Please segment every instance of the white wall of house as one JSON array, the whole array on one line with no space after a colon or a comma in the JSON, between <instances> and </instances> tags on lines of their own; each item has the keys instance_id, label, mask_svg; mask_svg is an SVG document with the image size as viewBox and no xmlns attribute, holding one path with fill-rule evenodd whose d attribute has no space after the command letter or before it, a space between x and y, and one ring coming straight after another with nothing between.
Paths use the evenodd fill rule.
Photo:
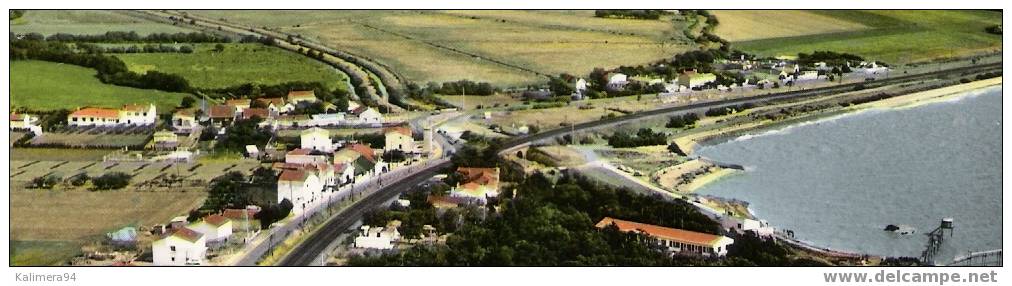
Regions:
<instances>
[{"instance_id":1,"label":"white wall of house","mask_svg":"<svg viewBox=\"0 0 1012 286\"><path fill-rule=\"evenodd\" d=\"M323 155L285 155L285 163L302 164L312 164L327 163L328 161L327 157Z\"/></svg>"},{"instance_id":2,"label":"white wall of house","mask_svg":"<svg viewBox=\"0 0 1012 286\"><path fill-rule=\"evenodd\" d=\"M355 240L355 247L361 248L384 249L393 249L393 242L400 238L399 232L395 229L386 230L382 227L377 227L363 226L360 235Z\"/></svg>"},{"instance_id":3,"label":"white wall of house","mask_svg":"<svg viewBox=\"0 0 1012 286\"><path fill-rule=\"evenodd\" d=\"M358 115L358 119L359 123L365 124L370 123L383 123L384 120L382 114L376 110L372 108L368 108Z\"/></svg>"},{"instance_id":4,"label":"white wall of house","mask_svg":"<svg viewBox=\"0 0 1012 286\"><path fill-rule=\"evenodd\" d=\"M153 258L154 265L176 266L193 265L199 265L204 264L206 252L206 239L202 237L194 243L181 238L171 235L157 241L152 244Z\"/></svg>"},{"instance_id":5,"label":"white wall of house","mask_svg":"<svg viewBox=\"0 0 1012 286\"><path fill-rule=\"evenodd\" d=\"M385 135L385 142L384 151L400 150L405 153L412 153L416 151L415 143L412 137L398 132L387 132Z\"/></svg>"},{"instance_id":6,"label":"white wall of house","mask_svg":"<svg viewBox=\"0 0 1012 286\"><path fill-rule=\"evenodd\" d=\"M205 221L200 221L188 227L189 228L204 235L205 239L209 242L217 242L226 241L230 237L232 233L233 225L232 221L228 221L220 226L216 226Z\"/></svg>"},{"instance_id":7,"label":"white wall of house","mask_svg":"<svg viewBox=\"0 0 1012 286\"><path fill-rule=\"evenodd\" d=\"M141 125L154 124L157 120L157 115L155 106L152 104L150 104L147 109L134 111L130 110L121 110L119 120L121 124L130 124Z\"/></svg>"},{"instance_id":8,"label":"white wall of house","mask_svg":"<svg viewBox=\"0 0 1012 286\"><path fill-rule=\"evenodd\" d=\"M305 180L301 182L293 181L279 181L277 188L277 197L279 203L285 199L289 199L293 205L293 212L297 214L301 213L306 209L311 207L314 203L318 203L323 188L323 184L315 174L309 174Z\"/></svg>"},{"instance_id":9,"label":"white wall of house","mask_svg":"<svg viewBox=\"0 0 1012 286\"><path fill-rule=\"evenodd\" d=\"M118 118L109 118L86 116L70 116L68 119L68 125L73 126L111 126L120 125Z\"/></svg>"},{"instance_id":10,"label":"white wall of house","mask_svg":"<svg viewBox=\"0 0 1012 286\"><path fill-rule=\"evenodd\" d=\"M329 136L329 132L326 130L318 128L314 128L303 131L300 137L301 148L306 149L311 149L324 152L332 152L334 149L334 145Z\"/></svg>"}]
</instances>

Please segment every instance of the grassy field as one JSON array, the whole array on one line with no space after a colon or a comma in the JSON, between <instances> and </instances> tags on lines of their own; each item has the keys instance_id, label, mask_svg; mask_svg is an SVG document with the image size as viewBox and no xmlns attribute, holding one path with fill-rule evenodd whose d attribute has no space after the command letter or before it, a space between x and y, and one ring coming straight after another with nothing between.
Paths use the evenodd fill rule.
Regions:
<instances>
[{"instance_id":1,"label":"grassy field","mask_svg":"<svg viewBox=\"0 0 1012 286\"><path fill-rule=\"evenodd\" d=\"M195 87L204 88L222 88L247 83L274 84L293 81L322 82L332 89L339 87L345 89L346 75L330 66L304 56L277 48L258 44L226 44L223 52L213 52L214 44L200 44L195 46L195 52L191 54L175 53L159 53L117 54L116 56L126 62L131 71L141 73L152 70L182 75Z\"/></svg>"},{"instance_id":2,"label":"grassy field","mask_svg":"<svg viewBox=\"0 0 1012 286\"><path fill-rule=\"evenodd\" d=\"M71 241L35 241L11 240L9 244L12 252L10 264L14 266L42 266L61 265L81 252L79 243Z\"/></svg>"},{"instance_id":3,"label":"grassy field","mask_svg":"<svg viewBox=\"0 0 1012 286\"><path fill-rule=\"evenodd\" d=\"M747 40L733 43L737 48L764 56L795 55L800 52L810 52L818 50L827 50L857 54L868 59L884 61L888 63L904 63L928 61L933 59L958 57L997 51L1001 51L1001 36L985 33L985 28L1002 22L1001 13L985 11L955 10L881 10L867 11L846 10L842 11L812 11L813 19L821 19L826 17L863 24L869 28L846 32L831 32L822 34L782 37L777 36L775 32L766 39ZM751 26L732 26L737 25L747 25L749 21L739 21L726 17L720 19L719 29L734 30L751 30L762 31L766 29ZM752 18L768 17L771 11L739 11L738 13L752 14ZM820 27L824 21L806 21L812 24L803 27Z\"/></svg>"},{"instance_id":4,"label":"grassy field","mask_svg":"<svg viewBox=\"0 0 1012 286\"><path fill-rule=\"evenodd\" d=\"M59 33L80 34L100 34L110 31L133 31L142 35L157 33L193 32L193 30L171 25L152 22L135 18L110 11L90 10L29 10L23 17L10 22L10 33L37 33L48 35Z\"/></svg>"},{"instance_id":5,"label":"grassy field","mask_svg":"<svg viewBox=\"0 0 1012 286\"><path fill-rule=\"evenodd\" d=\"M715 30L715 34L728 41L736 42L761 39L799 36L860 30L868 28L858 22L852 22L847 20L819 14L811 11L783 10L756 11L752 10L715 10L712 15L717 16L720 22Z\"/></svg>"},{"instance_id":6,"label":"grassy field","mask_svg":"<svg viewBox=\"0 0 1012 286\"><path fill-rule=\"evenodd\" d=\"M661 20L632 20L595 18L592 11L459 11L189 11L207 17L276 28L321 41L330 46L372 59L390 67L411 81L420 82L467 79L491 82L500 86L514 86L545 81L543 77L524 69L548 74L567 73L586 74L595 67L612 67L650 62L692 48L681 32L680 22L674 21L669 17Z\"/></svg>"},{"instance_id":7,"label":"grassy field","mask_svg":"<svg viewBox=\"0 0 1012 286\"><path fill-rule=\"evenodd\" d=\"M94 149L78 149L34 148L12 148L10 151L10 161L54 160L65 161L98 161L102 160L103 156L109 154L112 150Z\"/></svg>"},{"instance_id":8,"label":"grassy field","mask_svg":"<svg viewBox=\"0 0 1012 286\"><path fill-rule=\"evenodd\" d=\"M166 92L117 86L102 83L95 77L96 71L88 68L66 64L30 60L28 61L11 61L10 88L11 105L15 107L26 107L32 110L74 109L85 106L108 107L120 107L124 104L137 103L155 103L159 113L169 113L176 107L187 94Z\"/></svg>"}]
</instances>

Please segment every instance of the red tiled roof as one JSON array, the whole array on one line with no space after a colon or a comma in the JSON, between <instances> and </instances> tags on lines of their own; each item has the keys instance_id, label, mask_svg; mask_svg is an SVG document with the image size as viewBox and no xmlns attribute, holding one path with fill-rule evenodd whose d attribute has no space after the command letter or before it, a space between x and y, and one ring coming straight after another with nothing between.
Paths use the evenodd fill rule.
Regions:
<instances>
[{"instance_id":1,"label":"red tiled roof","mask_svg":"<svg viewBox=\"0 0 1012 286\"><path fill-rule=\"evenodd\" d=\"M465 182L472 183L476 183L482 185L489 185L498 183L499 171L495 168L475 168L459 167L457 172L462 174L465 178Z\"/></svg>"},{"instance_id":2,"label":"red tiled roof","mask_svg":"<svg viewBox=\"0 0 1012 286\"><path fill-rule=\"evenodd\" d=\"M216 119L234 118L235 114L235 109L227 105L215 105L210 107L208 113L209 117Z\"/></svg>"},{"instance_id":3,"label":"red tiled roof","mask_svg":"<svg viewBox=\"0 0 1012 286\"><path fill-rule=\"evenodd\" d=\"M253 219L257 212L255 210L239 209L225 209L222 214L222 216L234 220L238 220Z\"/></svg>"},{"instance_id":4,"label":"red tiled roof","mask_svg":"<svg viewBox=\"0 0 1012 286\"><path fill-rule=\"evenodd\" d=\"M359 115L368 109L368 107L364 105L361 105L351 111L351 113L355 115Z\"/></svg>"},{"instance_id":5,"label":"red tiled roof","mask_svg":"<svg viewBox=\"0 0 1012 286\"><path fill-rule=\"evenodd\" d=\"M209 224L220 227L221 226L230 221L229 220L229 219L223 216L219 215L211 215L204 218L204 221L208 223Z\"/></svg>"},{"instance_id":6,"label":"red tiled roof","mask_svg":"<svg viewBox=\"0 0 1012 286\"><path fill-rule=\"evenodd\" d=\"M119 118L119 111L117 110L105 108L84 108L73 112L70 116L73 117L85 117L108 118Z\"/></svg>"},{"instance_id":7,"label":"red tiled roof","mask_svg":"<svg viewBox=\"0 0 1012 286\"><path fill-rule=\"evenodd\" d=\"M179 109L175 111L174 115L179 116L184 116L191 117L195 116L195 108L186 108L184 109Z\"/></svg>"},{"instance_id":8,"label":"red tiled roof","mask_svg":"<svg viewBox=\"0 0 1012 286\"><path fill-rule=\"evenodd\" d=\"M190 242L196 242L204 235L200 233L185 227L177 229L171 233L171 236L179 237Z\"/></svg>"},{"instance_id":9,"label":"red tiled roof","mask_svg":"<svg viewBox=\"0 0 1012 286\"><path fill-rule=\"evenodd\" d=\"M262 108L247 108L242 111L242 118L245 119L253 118L255 116L264 119L266 119L270 117L270 112L268 109Z\"/></svg>"},{"instance_id":10,"label":"red tiled roof","mask_svg":"<svg viewBox=\"0 0 1012 286\"><path fill-rule=\"evenodd\" d=\"M298 148L300 149L295 149L286 153L286 155L309 155L313 151L312 149L304 148Z\"/></svg>"},{"instance_id":11,"label":"red tiled roof","mask_svg":"<svg viewBox=\"0 0 1012 286\"><path fill-rule=\"evenodd\" d=\"M336 174L337 173L343 173L346 168L347 170L348 164L342 163L338 163L333 165Z\"/></svg>"},{"instance_id":12,"label":"red tiled roof","mask_svg":"<svg viewBox=\"0 0 1012 286\"><path fill-rule=\"evenodd\" d=\"M10 116L9 120L12 121L20 121L24 119L24 117L22 114L12 113Z\"/></svg>"},{"instance_id":13,"label":"red tiled roof","mask_svg":"<svg viewBox=\"0 0 1012 286\"><path fill-rule=\"evenodd\" d=\"M410 128L405 127L401 126L398 126L394 127L384 128L384 134L393 133L393 132L400 133L406 136L412 136L412 132Z\"/></svg>"},{"instance_id":14,"label":"red tiled roof","mask_svg":"<svg viewBox=\"0 0 1012 286\"><path fill-rule=\"evenodd\" d=\"M287 94L289 99L296 98L301 98L299 99L306 98L315 98L315 92L311 90L307 91L291 91Z\"/></svg>"},{"instance_id":15,"label":"red tiled roof","mask_svg":"<svg viewBox=\"0 0 1012 286\"><path fill-rule=\"evenodd\" d=\"M304 182L308 176L307 173L301 170L295 170L285 169L279 177L279 181Z\"/></svg>"},{"instance_id":16,"label":"red tiled roof","mask_svg":"<svg viewBox=\"0 0 1012 286\"><path fill-rule=\"evenodd\" d=\"M679 229L664 227L648 224L633 222L606 217L595 225L599 228L604 228L612 224L616 225L620 231L627 232L641 232L651 236L680 242L690 244L705 246L711 245L718 240L721 236Z\"/></svg>"},{"instance_id":17,"label":"red tiled roof","mask_svg":"<svg viewBox=\"0 0 1012 286\"><path fill-rule=\"evenodd\" d=\"M359 153L363 156L368 160L375 163L376 159L374 157L374 151L370 147L363 144L353 144L348 147L348 148Z\"/></svg>"}]
</instances>

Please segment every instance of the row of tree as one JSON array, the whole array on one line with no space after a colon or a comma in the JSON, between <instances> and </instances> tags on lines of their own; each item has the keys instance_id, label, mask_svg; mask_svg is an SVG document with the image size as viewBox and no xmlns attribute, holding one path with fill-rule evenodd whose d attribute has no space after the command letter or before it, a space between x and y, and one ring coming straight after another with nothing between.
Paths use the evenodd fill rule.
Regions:
<instances>
[{"instance_id":1,"label":"row of tree","mask_svg":"<svg viewBox=\"0 0 1012 286\"><path fill-rule=\"evenodd\" d=\"M139 42L146 43L227 43L232 41L231 38L208 33L196 32L162 33L154 33L143 36L133 31L110 31L103 34L84 35L61 33L53 34L47 37L37 33L31 33L23 35L24 39L35 40L42 40L58 42L77 42L100 43L123 43L130 42L135 43Z\"/></svg>"},{"instance_id":2,"label":"row of tree","mask_svg":"<svg viewBox=\"0 0 1012 286\"><path fill-rule=\"evenodd\" d=\"M665 145L667 142L667 136L661 132L655 132L649 128L642 128L637 131L635 135L631 135L625 132L621 131L616 132L607 138L609 145L616 148L625 148L658 145Z\"/></svg>"},{"instance_id":3,"label":"row of tree","mask_svg":"<svg viewBox=\"0 0 1012 286\"><path fill-rule=\"evenodd\" d=\"M142 46L138 45L122 46L103 46L87 43L78 43L74 45L79 49L85 50L88 53L124 53L128 54L133 53L185 53L187 54L195 52L193 46L184 45L180 46L159 44L147 44Z\"/></svg>"},{"instance_id":4,"label":"row of tree","mask_svg":"<svg viewBox=\"0 0 1012 286\"><path fill-rule=\"evenodd\" d=\"M595 17L606 18L638 19L657 20L663 15L669 14L669 12L662 10L595 10Z\"/></svg>"}]
</instances>

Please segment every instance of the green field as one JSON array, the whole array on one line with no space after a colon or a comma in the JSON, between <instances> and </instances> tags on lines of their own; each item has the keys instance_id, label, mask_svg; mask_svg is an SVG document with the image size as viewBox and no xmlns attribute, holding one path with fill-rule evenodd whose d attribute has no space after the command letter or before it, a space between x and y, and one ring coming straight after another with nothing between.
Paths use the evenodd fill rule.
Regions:
<instances>
[{"instance_id":1,"label":"green field","mask_svg":"<svg viewBox=\"0 0 1012 286\"><path fill-rule=\"evenodd\" d=\"M12 266L43 266L62 265L73 257L81 253L80 247L77 243L65 241L34 241L12 240L9 243L11 251L10 262Z\"/></svg>"},{"instance_id":2,"label":"green field","mask_svg":"<svg viewBox=\"0 0 1012 286\"><path fill-rule=\"evenodd\" d=\"M97 72L92 69L73 65L40 61L10 61L10 86L11 106L16 107L26 107L31 110L74 109L85 106L108 107L119 107L124 104L137 103L155 103L159 113L169 113L176 107L187 94L181 93L173 93L154 90L124 87L102 83L95 76Z\"/></svg>"},{"instance_id":3,"label":"green field","mask_svg":"<svg viewBox=\"0 0 1012 286\"><path fill-rule=\"evenodd\" d=\"M867 59L884 61L888 63L905 63L929 61L934 59L966 56L997 51L1001 51L1001 36L986 33L984 28L1002 23L1001 12L961 10L881 10L865 11L844 10L840 11L814 11L813 15L828 16L837 19L861 24L869 28L852 31L788 37L772 37L764 39L743 41L732 43L736 48L766 56L795 55L800 52L808 53L818 50L825 50L857 54ZM731 25L735 23L749 23L745 21L721 21L721 25ZM771 13L771 11L756 10L747 13ZM747 27L761 33L762 27ZM811 25L819 25L819 21L812 21ZM722 27L734 31L736 27Z\"/></svg>"},{"instance_id":4,"label":"green field","mask_svg":"<svg viewBox=\"0 0 1012 286\"><path fill-rule=\"evenodd\" d=\"M28 10L23 17L10 22L10 33L37 33L48 35L59 33L78 34L100 34L110 31L133 31L141 35L156 33L194 32L195 31L172 25L157 23L132 17L111 11L89 10Z\"/></svg>"},{"instance_id":5,"label":"green field","mask_svg":"<svg viewBox=\"0 0 1012 286\"><path fill-rule=\"evenodd\" d=\"M210 18L267 27L297 34L383 64L409 81L421 83L432 81L443 82L464 79L489 82L502 87L543 83L547 78L530 71L554 75L559 73L586 74L596 67L610 68L647 63L696 48L682 33L684 23L671 16L658 20L605 19L593 17L593 11L471 11L463 10L441 11L234 11L201 10L188 12Z\"/></svg>"},{"instance_id":6,"label":"green field","mask_svg":"<svg viewBox=\"0 0 1012 286\"><path fill-rule=\"evenodd\" d=\"M187 79L192 86L200 88L223 88L247 83L274 84L295 81L323 82L329 88L348 88L345 83L346 75L328 65L298 54L286 51L279 48L256 44L224 44L225 48L221 53L213 51L215 44L200 44L195 46L195 52L191 54L177 53L155 53L117 54L116 56L126 62L131 71L142 73L151 70L181 75Z\"/></svg>"}]
</instances>

